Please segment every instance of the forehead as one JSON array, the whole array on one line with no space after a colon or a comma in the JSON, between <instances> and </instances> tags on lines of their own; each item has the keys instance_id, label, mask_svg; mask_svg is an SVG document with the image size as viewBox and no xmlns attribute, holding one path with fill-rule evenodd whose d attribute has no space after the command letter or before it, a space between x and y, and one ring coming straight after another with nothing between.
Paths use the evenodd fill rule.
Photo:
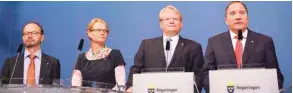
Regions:
<instances>
[{"instance_id":1,"label":"forehead","mask_svg":"<svg viewBox=\"0 0 293 93\"><path fill-rule=\"evenodd\" d=\"M244 5L239 2L235 2L235 3L230 4L227 10L228 11L242 10L246 10L245 9Z\"/></svg>"},{"instance_id":2,"label":"forehead","mask_svg":"<svg viewBox=\"0 0 293 93\"><path fill-rule=\"evenodd\" d=\"M23 30L26 31L40 31L41 29L37 24L31 23L26 25L25 26Z\"/></svg>"},{"instance_id":3,"label":"forehead","mask_svg":"<svg viewBox=\"0 0 293 93\"><path fill-rule=\"evenodd\" d=\"M105 26L107 25L101 22L95 22L92 26L91 28L94 29L98 29L96 28L101 29L106 29L107 27Z\"/></svg>"},{"instance_id":4,"label":"forehead","mask_svg":"<svg viewBox=\"0 0 293 93\"><path fill-rule=\"evenodd\" d=\"M160 14L161 17L168 16L180 16L180 13L174 9L170 8L166 8L162 10Z\"/></svg>"}]
</instances>

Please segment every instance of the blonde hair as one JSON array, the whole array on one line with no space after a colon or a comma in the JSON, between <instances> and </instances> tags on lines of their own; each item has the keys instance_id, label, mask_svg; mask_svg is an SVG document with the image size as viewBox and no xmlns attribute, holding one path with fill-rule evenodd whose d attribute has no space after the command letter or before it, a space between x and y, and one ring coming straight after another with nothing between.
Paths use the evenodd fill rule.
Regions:
<instances>
[{"instance_id":1,"label":"blonde hair","mask_svg":"<svg viewBox=\"0 0 293 93\"><path fill-rule=\"evenodd\" d=\"M171 5L167 5L166 7L162 8L159 14L159 18L160 22L162 19L161 18L163 14L163 12L167 10L171 10L175 12L176 12L176 15L177 13L180 17L181 22L182 20L182 15L179 10L175 7Z\"/></svg>"},{"instance_id":2,"label":"blonde hair","mask_svg":"<svg viewBox=\"0 0 293 93\"><path fill-rule=\"evenodd\" d=\"M108 25L107 24L103 19L97 18L93 18L90 22L87 27L87 31L90 31L94 24L97 23L101 23L105 25L108 31L109 31Z\"/></svg>"}]
</instances>

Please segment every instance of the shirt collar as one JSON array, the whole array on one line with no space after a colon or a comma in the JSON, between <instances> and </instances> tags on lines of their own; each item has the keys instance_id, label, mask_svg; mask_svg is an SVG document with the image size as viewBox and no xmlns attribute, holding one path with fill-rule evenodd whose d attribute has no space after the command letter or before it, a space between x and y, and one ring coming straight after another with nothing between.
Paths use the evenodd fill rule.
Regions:
<instances>
[{"instance_id":1,"label":"shirt collar","mask_svg":"<svg viewBox=\"0 0 293 93\"><path fill-rule=\"evenodd\" d=\"M170 37L163 35L163 41L165 42L167 38L169 38L173 41L178 41L179 39L179 34L176 35L171 37Z\"/></svg>"},{"instance_id":2,"label":"shirt collar","mask_svg":"<svg viewBox=\"0 0 293 93\"><path fill-rule=\"evenodd\" d=\"M237 34L230 30L229 29L231 39L233 40L235 37L236 35L237 37ZM247 29L241 34L243 35L243 39L246 39L248 34L248 30Z\"/></svg>"},{"instance_id":3,"label":"shirt collar","mask_svg":"<svg viewBox=\"0 0 293 93\"><path fill-rule=\"evenodd\" d=\"M41 57L41 53L42 55L41 50L39 50L33 55L37 56L35 57L40 59ZM25 49L24 55L26 57L24 58L29 57L30 53Z\"/></svg>"}]
</instances>

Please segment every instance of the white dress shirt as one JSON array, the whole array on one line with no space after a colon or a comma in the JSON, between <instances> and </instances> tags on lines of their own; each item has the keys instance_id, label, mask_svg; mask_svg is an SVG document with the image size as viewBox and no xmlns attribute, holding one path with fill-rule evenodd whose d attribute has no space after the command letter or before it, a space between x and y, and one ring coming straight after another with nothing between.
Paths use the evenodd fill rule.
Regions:
<instances>
[{"instance_id":1,"label":"white dress shirt","mask_svg":"<svg viewBox=\"0 0 293 93\"><path fill-rule=\"evenodd\" d=\"M234 51L235 51L237 40L238 39L234 37L238 35L233 32L234 31L229 30L231 39L232 41ZM242 38L241 43L243 47L242 48L244 49L242 49L244 53L244 50L247 37L248 32L247 28L242 34L243 36L243 40Z\"/></svg>"},{"instance_id":2,"label":"white dress shirt","mask_svg":"<svg viewBox=\"0 0 293 93\"><path fill-rule=\"evenodd\" d=\"M168 37L164 35L163 34L163 38L164 52L166 60L167 68L170 63L174 53L176 47L179 40L179 35L174 36L172 37ZM168 38L171 39L170 44L170 49L168 52L166 49L166 43Z\"/></svg>"}]
</instances>

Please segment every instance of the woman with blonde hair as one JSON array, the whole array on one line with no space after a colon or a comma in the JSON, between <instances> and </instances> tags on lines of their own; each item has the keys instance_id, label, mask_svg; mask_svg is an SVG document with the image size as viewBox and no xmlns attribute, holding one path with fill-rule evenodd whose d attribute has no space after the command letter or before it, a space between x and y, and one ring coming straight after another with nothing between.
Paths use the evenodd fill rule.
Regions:
<instances>
[{"instance_id":1,"label":"woman with blonde hair","mask_svg":"<svg viewBox=\"0 0 293 93\"><path fill-rule=\"evenodd\" d=\"M87 52L80 55L76 64L76 66L73 72L72 82L72 86L91 86L91 84L87 82L81 82L84 81L90 81L101 82L111 84L110 86L105 86L103 87L111 88L115 88L118 86L116 85L121 85L125 86L125 63L122 55L121 54L120 50L116 49L112 49L108 47L106 47L105 42L109 33L109 29L107 24L104 20L97 18L93 18L88 25L87 30L87 35L90 41L91 47Z\"/></svg>"}]
</instances>

